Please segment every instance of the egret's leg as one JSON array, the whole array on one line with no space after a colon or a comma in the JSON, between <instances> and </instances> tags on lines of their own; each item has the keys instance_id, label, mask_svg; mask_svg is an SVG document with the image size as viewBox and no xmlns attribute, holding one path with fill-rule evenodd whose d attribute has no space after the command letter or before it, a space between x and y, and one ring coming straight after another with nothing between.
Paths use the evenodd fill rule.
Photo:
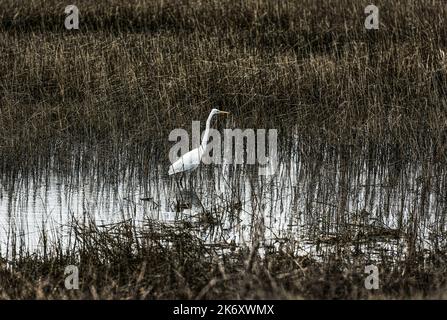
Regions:
<instances>
[{"instance_id":1,"label":"egret's leg","mask_svg":"<svg viewBox=\"0 0 447 320\"><path fill-rule=\"evenodd\" d=\"M177 188L177 190L174 195L175 196L175 200L178 204L178 199L177 194L180 193L181 189L181 176L180 178L180 182L178 177L174 177Z\"/></svg>"},{"instance_id":2,"label":"egret's leg","mask_svg":"<svg viewBox=\"0 0 447 320\"><path fill-rule=\"evenodd\" d=\"M192 175L193 174L188 174L189 184L189 188L191 192L194 190Z\"/></svg>"},{"instance_id":3,"label":"egret's leg","mask_svg":"<svg viewBox=\"0 0 447 320\"><path fill-rule=\"evenodd\" d=\"M183 190L187 189L188 178L189 176L188 172L184 172L186 173L183 173L183 178L184 184L182 186Z\"/></svg>"},{"instance_id":4,"label":"egret's leg","mask_svg":"<svg viewBox=\"0 0 447 320\"><path fill-rule=\"evenodd\" d=\"M179 180L180 186L182 185L183 174L184 173L180 173L180 180L179 178L180 182Z\"/></svg>"},{"instance_id":5,"label":"egret's leg","mask_svg":"<svg viewBox=\"0 0 447 320\"><path fill-rule=\"evenodd\" d=\"M181 175L180 178L176 177L174 178L176 183L177 189L180 190L181 188Z\"/></svg>"},{"instance_id":6,"label":"egret's leg","mask_svg":"<svg viewBox=\"0 0 447 320\"><path fill-rule=\"evenodd\" d=\"M190 185L191 189L190 194L191 199L191 203L193 203L193 199L197 205L197 201L194 200L198 200L199 204L201 205L197 191L199 187L200 175L199 177L200 171L197 169L191 174L192 178Z\"/></svg>"},{"instance_id":7,"label":"egret's leg","mask_svg":"<svg viewBox=\"0 0 447 320\"><path fill-rule=\"evenodd\" d=\"M187 177L187 173L183 172L182 172L181 176L181 180L180 184L181 188L179 191L180 192L180 196L182 203L185 199L184 200L183 190L185 189Z\"/></svg>"}]
</instances>

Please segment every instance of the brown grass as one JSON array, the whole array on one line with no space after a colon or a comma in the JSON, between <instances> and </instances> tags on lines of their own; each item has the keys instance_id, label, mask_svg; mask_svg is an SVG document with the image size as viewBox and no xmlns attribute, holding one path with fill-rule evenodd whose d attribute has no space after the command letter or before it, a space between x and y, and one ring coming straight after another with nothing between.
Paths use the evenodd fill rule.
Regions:
<instances>
[{"instance_id":1,"label":"brown grass","mask_svg":"<svg viewBox=\"0 0 447 320\"><path fill-rule=\"evenodd\" d=\"M167 164L168 132L177 127L189 128L192 120L203 120L213 106L217 106L234 114L229 121L232 127L275 128L279 130L282 158L298 150L305 165L314 170L309 174L325 199L332 188L320 179L319 170L328 163L342 171L335 228L325 212L318 212L323 225L340 233L319 239L337 243L338 253L324 261L297 255L292 243L263 257L249 247L239 247L233 253L211 248L192 236L185 226L172 229L151 225L136 232L134 226L124 223L103 231L94 226L76 225L78 246L69 252L57 245L42 256L22 250L13 267L0 266L0 296L10 298L302 298L442 297L445 284L445 248L437 243L427 256L419 245L418 227L426 211L429 191L432 187L438 197L436 236L443 237L445 205L441 201L447 184L443 174L447 155L446 62L441 53L447 46L446 6L443 0L375 1L380 9L380 31L366 31L363 26L367 1L347 0L275 1L271 0L225 1L76 1L81 13L80 31L64 30L64 6L58 1L35 0L24 3L7 0L0 2L0 167L4 181L13 183L18 172L33 176L54 168L63 173L76 169L86 175L92 167L108 182L117 182L124 167L138 168L142 177L148 173L148 159L155 164ZM408 225L400 226L411 251L400 261L382 260L383 287L378 293L363 290L363 262L356 264L354 254L340 244L352 217L344 214L349 188L365 163L374 185L377 176L385 178L391 196L398 181L405 186L406 165L422 168L422 176L397 191L417 190ZM63 288L63 268L71 262L81 267L82 290L70 292Z\"/></svg>"}]
</instances>

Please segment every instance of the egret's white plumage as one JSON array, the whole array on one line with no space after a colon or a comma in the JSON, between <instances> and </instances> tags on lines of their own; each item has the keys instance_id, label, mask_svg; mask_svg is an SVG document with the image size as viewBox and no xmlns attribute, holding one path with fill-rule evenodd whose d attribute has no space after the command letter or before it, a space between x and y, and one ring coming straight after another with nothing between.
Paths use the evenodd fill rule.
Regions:
<instances>
[{"instance_id":1,"label":"egret's white plumage","mask_svg":"<svg viewBox=\"0 0 447 320\"><path fill-rule=\"evenodd\" d=\"M200 151L201 147L200 147L190 151L185 154L179 159L172 164L169 168L168 173L170 175L174 175L172 174L177 173L189 171L196 169L200 163L201 157L203 153L201 152Z\"/></svg>"},{"instance_id":2,"label":"egret's white plumage","mask_svg":"<svg viewBox=\"0 0 447 320\"><path fill-rule=\"evenodd\" d=\"M178 173L190 171L195 170L199 165L202 157L206 150L207 144L209 138L209 134L212 117L217 114L227 114L230 112L221 111L217 109L212 109L209 115L206 124L206 128L202 140L201 144L199 147L192 150L183 155L181 158L176 161L169 167L168 174L171 175Z\"/></svg>"}]
</instances>

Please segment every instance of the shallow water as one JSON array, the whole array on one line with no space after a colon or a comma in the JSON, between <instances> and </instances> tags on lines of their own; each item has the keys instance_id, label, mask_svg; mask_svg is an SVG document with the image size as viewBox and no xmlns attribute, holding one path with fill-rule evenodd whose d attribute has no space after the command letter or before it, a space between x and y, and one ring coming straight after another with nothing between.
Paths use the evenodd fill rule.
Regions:
<instances>
[{"instance_id":1,"label":"shallow water","mask_svg":"<svg viewBox=\"0 0 447 320\"><path fill-rule=\"evenodd\" d=\"M148 179L142 180L130 166L116 180L97 172L93 174L68 174L50 170L37 175L17 175L12 178L4 174L0 188L0 250L9 256L21 246L36 251L57 242L69 247L72 235L70 225L73 219L81 220L91 218L99 225L115 223L132 218L137 224L149 219L170 223L177 221L191 221L200 237L210 244L227 245L231 243L250 245L254 239L259 239L264 248L275 248L293 243L301 253L321 255L340 245L372 255L380 249L397 256L405 252L408 244L405 238L410 234L417 234L417 242L428 248L441 244L445 233L446 181L442 167L421 165L416 162L404 166L393 163L378 164L374 161L344 159L330 155L311 161L296 153L281 162L274 176L259 176L248 166L202 166L187 179L169 178L165 173L165 166L158 165ZM438 235L435 242L433 234Z\"/></svg>"}]
</instances>

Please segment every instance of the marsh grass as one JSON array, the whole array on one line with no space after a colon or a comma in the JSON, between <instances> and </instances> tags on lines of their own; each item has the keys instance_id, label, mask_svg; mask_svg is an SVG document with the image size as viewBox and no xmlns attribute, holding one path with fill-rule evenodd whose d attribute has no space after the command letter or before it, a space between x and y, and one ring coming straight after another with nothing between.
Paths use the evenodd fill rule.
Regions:
<instances>
[{"instance_id":1,"label":"marsh grass","mask_svg":"<svg viewBox=\"0 0 447 320\"><path fill-rule=\"evenodd\" d=\"M42 226L37 248L31 250L24 239L24 230L11 228L11 239L8 252L2 252L1 292L4 298L80 298L84 299L133 298L235 298L444 298L446 246L443 192L437 188L445 183L444 175L437 176L418 170L417 166L389 172L372 162L366 170L354 167L344 173L335 169L340 165L331 154L326 154L316 166L315 161L302 163L303 168L295 172L300 183L292 187L285 181L292 173L287 170L269 181L260 180L256 173L237 170L228 176L231 192L222 193L219 184L220 174L210 175L203 170L193 177L194 192L204 207L188 214L188 196L169 199L177 215L176 220L168 222L156 219L133 217L142 207L162 211L157 193L146 191L152 196L141 200L139 195L133 200L127 198L116 213L107 206L92 214L75 212L66 226L69 235L54 234L54 226ZM87 170L85 177L69 182L63 173L61 178L73 191L84 186L98 193L97 198L107 203L110 190L117 189L113 181L95 185L96 175ZM81 289L73 291L65 290L63 270L72 263L80 267ZM372 291L364 289L365 265L374 264L380 269L380 290ZM149 182L162 194L177 187L173 181L161 182L157 180ZM106 215L119 216L120 223L100 223L95 215L103 210ZM17 188L10 193L33 194L25 189ZM243 174L247 176L250 191L243 180L237 179ZM142 184L136 172L136 181L129 181L130 185ZM424 186L427 176L432 187ZM8 213L14 217L20 211ZM393 187L381 184L394 183Z\"/></svg>"},{"instance_id":2,"label":"marsh grass","mask_svg":"<svg viewBox=\"0 0 447 320\"><path fill-rule=\"evenodd\" d=\"M45 257L39 254L25 254L12 262L3 261L0 265L1 298L18 299L179 299L261 299L340 298L344 299L387 298L445 298L445 256L438 255L426 257L421 253L417 254L420 264L402 262L381 264L381 290L373 291L364 289L364 262L331 256L323 263L308 256L301 256L294 253L293 242L278 250L260 254L257 246L251 247L237 246L230 248L208 245L193 235L196 230L180 222L174 226L167 226L154 221L146 221L144 227L136 228L134 223L130 220L107 226L97 226L91 221L74 223L75 244L69 251L54 245ZM64 271L67 265L79 266L80 290L67 290L64 285L65 278Z\"/></svg>"},{"instance_id":3,"label":"marsh grass","mask_svg":"<svg viewBox=\"0 0 447 320\"><path fill-rule=\"evenodd\" d=\"M403 159L423 159L428 156L437 161L445 161L445 84L445 63L439 51L446 46L445 7L441 1L377 2L382 12L380 30L368 32L363 28L364 14L362 1L329 1L276 2L272 1L217 2L139 1L130 3L81 1L81 30L65 31L63 8L59 2L30 1L26 6L18 6L12 1L3 1L0 19L0 54L2 58L0 65L1 111L0 122L2 154L19 156L22 163L26 154L55 153L63 156L73 143L86 142L93 145L110 145L143 146L154 156L163 159L168 143L166 138L172 128L189 127L191 120L203 119L213 105L233 112L235 127L277 128L283 141L289 140L292 128L299 138L337 147L357 147L367 145L373 150L382 150Z\"/></svg>"},{"instance_id":4,"label":"marsh grass","mask_svg":"<svg viewBox=\"0 0 447 320\"><path fill-rule=\"evenodd\" d=\"M126 181L153 189L173 186L165 176L169 148L168 133L175 128L190 128L192 120L203 120L213 106L233 112L231 118L217 122L217 128L274 128L279 130L280 163L286 169L272 180L256 180L252 171L248 173L252 194L246 200L243 196L245 187L236 168L227 178L231 187L224 204L212 203L201 225L212 226L217 239L229 219L236 228L246 202L250 202L250 240L246 243L204 242L196 226L181 222L169 227L150 220L142 227L131 220L101 228L93 221L74 222L71 250L42 232L44 250L35 253L28 251L19 234L13 235L13 264L4 262L0 271L0 294L7 298L293 298L444 297L445 262L446 119L447 62L443 56L447 43L446 7L443 1L375 1L380 10L380 31L368 31L363 28L366 2L350 0L288 1L256 0L242 1L79 1L81 30L64 30L64 5L58 1L33 0L23 4L10 0L0 3L0 136L2 200L13 198L15 192L31 183L49 185L49 176L56 174L64 185L81 185L94 181L99 191ZM381 267L383 287L377 293L363 290L364 266L370 259ZM63 270L68 263L81 267L82 289L71 293L63 288ZM214 195L213 184L223 178L204 168L195 179L195 192ZM272 245L264 241L262 230L269 229L274 220L288 220L287 229ZM263 199L269 198L278 215L263 216ZM305 241L316 247L315 256L297 253ZM305 232L294 227L298 216L306 226ZM398 251L388 251L378 243L399 247ZM291 196L291 206L286 207L280 198ZM156 187L150 182L162 180Z\"/></svg>"}]
</instances>

